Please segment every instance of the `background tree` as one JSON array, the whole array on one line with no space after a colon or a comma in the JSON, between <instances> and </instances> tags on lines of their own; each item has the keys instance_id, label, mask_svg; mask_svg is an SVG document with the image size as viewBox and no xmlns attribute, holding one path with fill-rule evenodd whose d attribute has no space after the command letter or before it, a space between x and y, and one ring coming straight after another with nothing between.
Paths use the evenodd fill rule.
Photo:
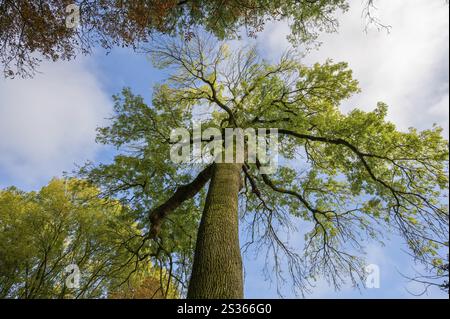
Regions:
<instances>
[{"instance_id":1,"label":"background tree","mask_svg":"<svg viewBox=\"0 0 450 319\"><path fill-rule=\"evenodd\" d=\"M131 211L122 206L117 201L98 198L99 190L80 180L54 180L38 192L26 193L13 188L0 191L0 298L92 298L105 297L109 292L125 288L129 281L136 282L137 278L153 281L163 298L170 294L174 295L174 284L169 292L167 281L161 282L157 266L149 270L150 263L136 265L133 250L139 245L141 231ZM65 282L70 273L65 273L66 266L76 264L81 271L80 288L68 288ZM143 291L139 297L145 297Z\"/></svg>"},{"instance_id":2,"label":"background tree","mask_svg":"<svg viewBox=\"0 0 450 319\"><path fill-rule=\"evenodd\" d=\"M4 75L8 77L33 75L42 58L55 61L60 59L67 60L74 58L79 53L88 53L96 46L101 46L109 50L116 45L137 48L159 34L185 34L188 39L191 35L190 30L192 26L199 25L221 38L237 35L239 29L244 28L251 37L262 30L266 21L286 19L290 21L292 32L291 39L296 42L300 41L305 43L315 39L318 31L333 31L337 28L336 11L348 9L347 0L234 0L230 1L214 0L205 1L199 0L137 0L127 1L105 0L96 1L80 0L0 0L0 59L3 66ZM67 28L66 21L70 12L66 12L67 5L79 5L81 22L78 28Z\"/></svg>"},{"instance_id":3,"label":"background tree","mask_svg":"<svg viewBox=\"0 0 450 319\"><path fill-rule=\"evenodd\" d=\"M345 115L339 109L340 102L360 90L346 64L329 61L309 67L303 65L297 56L287 53L276 65L261 60L253 47L233 52L224 44L203 34L188 41L167 40L159 42L151 51L157 66L170 69L172 74L167 81L155 88L152 107L148 106L128 89L115 98L115 115L110 126L99 129L98 142L115 146L125 153L117 156L112 164L88 165L81 170L81 175L102 187L103 192L120 198L123 203L137 211L142 223L149 221L146 238L154 238L145 244L151 252L160 249L170 253L171 248L160 244L168 238L174 243L195 237L194 231L198 227L196 248L187 296L193 298L243 298L243 282L241 253L251 246L258 251L266 250L267 273L274 274L281 283L285 278L282 265L286 265L296 289L305 293L314 277L323 276L338 289L346 279L357 285L364 277L364 244L370 239L382 242L386 232L395 232L403 237L415 259L426 264L448 248L448 206L445 202L448 191L448 142L443 139L439 126L420 132L412 128L405 132L398 131L392 123L386 121L387 106L380 102L372 112L364 112L357 108ZM259 157L255 163L176 165L169 158L171 129L182 127L192 129L193 113L202 114L203 128L278 128L281 164L274 176L261 173ZM292 248L302 243L289 242L288 235L301 220L304 237L304 250L300 253ZM240 246L237 227L247 230L247 241ZM189 255L189 245L184 252L175 254L177 263ZM188 273L183 262L174 267ZM203 190L206 184L208 188L207 195Z\"/></svg>"}]
</instances>

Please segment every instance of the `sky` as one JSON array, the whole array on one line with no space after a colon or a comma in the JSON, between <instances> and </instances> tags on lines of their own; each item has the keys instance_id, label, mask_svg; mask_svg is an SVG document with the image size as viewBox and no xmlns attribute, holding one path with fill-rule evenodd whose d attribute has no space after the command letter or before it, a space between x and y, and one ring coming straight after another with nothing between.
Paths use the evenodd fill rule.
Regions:
<instances>
[{"instance_id":1,"label":"sky","mask_svg":"<svg viewBox=\"0 0 450 319\"><path fill-rule=\"evenodd\" d=\"M154 68L147 56L124 49L115 49L108 55L100 50L87 57L81 57L69 62L46 62L41 65L40 72L32 79L0 79L0 188L14 185L25 190L36 190L45 185L52 177L61 176L64 171L72 171L76 165L88 161L108 161L115 154L109 149L95 143L96 127L105 125L112 112L112 95L120 92L123 87L131 87L134 92L140 94L151 104L152 87L162 79L163 72ZM370 28L365 32L361 0L352 0L350 11L339 17L340 22L339 33L321 35L322 46L308 54L303 62L307 64L324 61L329 58L335 61L346 61L353 70L355 78L359 80L362 92L343 103L341 111L346 112L356 107L371 111L379 100L389 104L388 118L402 131L412 126L422 129L430 128L435 122L443 127L446 138L449 134L449 12L444 0L378 0L376 13L382 22L391 26L390 33ZM414 283L409 283L401 274L412 274L415 269L419 269L403 251L405 247L400 239L393 237L386 247L368 244L367 249L367 261L380 267L380 288L359 291L347 286L337 293L323 281L318 281L309 298L414 298L410 292L421 292L421 287ZM285 36L290 32L286 22L270 23L256 40L242 40L257 45L260 52L266 59L275 60L290 46ZM245 297L250 298L278 298L275 285L266 280L262 273L264 259L245 258ZM424 297L449 298L445 294L436 289L431 289ZM284 289L285 297L296 297L289 289ZM301 232L291 238L292 243L303 236Z\"/></svg>"}]
</instances>

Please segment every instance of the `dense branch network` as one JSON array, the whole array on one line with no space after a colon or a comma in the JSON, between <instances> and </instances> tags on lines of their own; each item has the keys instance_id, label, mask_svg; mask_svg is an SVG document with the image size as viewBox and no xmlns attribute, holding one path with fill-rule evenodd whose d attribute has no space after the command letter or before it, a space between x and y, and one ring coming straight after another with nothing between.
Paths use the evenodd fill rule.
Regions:
<instances>
[{"instance_id":1,"label":"dense branch network","mask_svg":"<svg viewBox=\"0 0 450 319\"><path fill-rule=\"evenodd\" d=\"M127 165L119 170L132 183L148 174L143 168L156 166L155 186L161 189L149 192L148 186L135 205L142 208L143 218L150 218L149 235L164 238L164 232L174 229L166 223L170 215L185 220L191 216L190 210L199 211L204 200L203 188L209 181L210 166L204 165L189 174L189 165L175 166L167 158L171 144L167 139L171 129L190 126L195 110L208 115L203 118L203 128L215 127L222 132L226 128L277 129L279 134L280 167L274 175L261 174L259 161L244 163L242 173L244 185L241 195L242 228L247 230L248 238L242 249L267 250L267 266L275 267L273 272L282 283L286 279L281 268L287 265L291 282L303 292L317 276L323 276L338 288L348 276L355 285L365 276L363 254L365 243L370 239L382 241L387 230L395 231L403 237L417 261L438 263L448 243L448 208L445 201L448 191L448 143L441 136L442 129L436 127L421 132L411 129L407 132L399 132L392 123L386 121L387 106L380 102L371 113L356 109L348 114L342 114L339 109L340 102L360 91L346 63L327 62L308 66L301 63L301 57L288 51L276 65L260 59L255 49L251 47L235 51L207 34L194 35L188 42L174 39L162 39L146 52L152 54L156 66L171 69L171 74L165 83L156 88L151 109L139 98L126 91L123 98L118 100L114 125L101 131L100 141L121 147L132 145L137 157L127 158ZM289 241L287 235L299 226L304 230L303 255L299 254L293 247L302 243Z\"/></svg>"}]
</instances>

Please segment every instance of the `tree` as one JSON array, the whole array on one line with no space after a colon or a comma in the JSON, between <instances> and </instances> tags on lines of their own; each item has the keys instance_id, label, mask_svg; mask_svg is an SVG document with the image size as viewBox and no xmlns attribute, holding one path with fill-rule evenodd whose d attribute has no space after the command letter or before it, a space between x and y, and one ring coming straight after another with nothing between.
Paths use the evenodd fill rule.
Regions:
<instances>
[{"instance_id":1,"label":"tree","mask_svg":"<svg viewBox=\"0 0 450 319\"><path fill-rule=\"evenodd\" d=\"M213 0L208 1L194 0L139 0L127 1L105 0L98 1L76 0L19 0L0 0L0 57L5 77L24 76L32 76L42 59L57 60L70 60L80 53L87 54L96 46L100 45L108 50L116 46L123 46L137 48L151 40L159 34L174 35L180 33L185 34L189 39L192 26L199 25L221 38L236 35L239 29L244 28L251 37L262 30L266 21L285 19L291 21L292 40L306 42L315 39L318 31L334 31L338 25L334 14L339 10L348 10L347 0L299 0L295 1L277 0L235 0L231 1ZM77 28L72 25L66 26L67 21L73 22L75 8L79 8L80 24Z\"/></svg>"},{"instance_id":2,"label":"tree","mask_svg":"<svg viewBox=\"0 0 450 319\"><path fill-rule=\"evenodd\" d=\"M147 106L141 97L133 95L128 88L115 98L115 113L110 126L99 129L98 142L115 146L127 154L117 156L112 164L88 165L81 170L81 176L102 187L103 192L120 198L123 203L136 210L142 222L148 221L147 236L149 250L160 248L163 240L180 236L171 233L184 226L190 234L198 227L195 252L187 297L192 298L243 298L243 277L238 228L247 229L248 241L242 245L243 252L252 245L256 250L267 249L267 262L279 280L283 280L282 264L286 264L296 289L305 292L313 279L320 275L339 288L347 278L356 285L365 278L363 254L365 242L370 239L382 242L384 233L391 231L401 235L415 258L426 264L448 246L448 205L444 202L448 191L448 142L443 139L439 126L422 132L412 128L405 132L398 131L393 124L386 120L387 106L380 102L371 113L356 109L345 115L338 108L342 101L360 90L346 63L328 62L307 67L292 53L286 53L276 65L259 58L254 48L232 51L223 43L203 34L188 41L168 39L157 43L151 51L157 66L173 70L167 81L155 88L152 106ZM259 153L254 164L247 160L243 162L202 164L176 164L168 158L174 141L170 139L172 130L179 128L193 129L193 110L202 114L203 130L217 128L222 139L226 128L278 129L280 164L275 174L264 173ZM301 254L291 247L286 235L295 228L293 223L300 220L305 224L304 250ZM203 137L178 142L189 145L199 141L205 148L213 139Z\"/></svg>"},{"instance_id":3,"label":"tree","mask_svg":"<svg viewBox=\"0 0 450 319\"><path fill-rule=\"evenodd\" d=\"M146 273L149 280L153 279L163 297L167 296L166 283L160 284L158 268L152 267L150 272L148 263L143 267L135 267L133 249L139 244L140 230L131 212L116 201L99 198L97 189L80 180L54 180L38 192L27 193L11 188L0 191L0 297L5 298L94 298L103 297L110 291L122 290L129 280L135 281ZM76 265L80 271L79 287L69 287L65 284L70 273L66 273L70 265Z\"/></svg>"}]
</instances>

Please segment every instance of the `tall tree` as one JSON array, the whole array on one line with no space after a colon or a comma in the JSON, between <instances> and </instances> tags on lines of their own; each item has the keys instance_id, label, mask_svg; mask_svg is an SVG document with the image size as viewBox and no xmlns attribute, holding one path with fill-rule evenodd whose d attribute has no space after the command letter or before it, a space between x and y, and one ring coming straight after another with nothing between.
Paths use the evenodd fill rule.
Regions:
<instances>
[{"instance_id":1,"label":"tall tree","mask_svg":"<svg viewBox=\"0 0 450 319\"><path fill-rule=\"evenodd\" d=\"M131 211L122 206L118 201L99 198L99 190L80 180L58 180L54 179L38 192L27 193L11 188L0 191L0 298L93 298L104 297L109 293L120 291L129 291L125 288L131 282L153 279L153 284L162 297L174 294L175 284L170 288L167 281L161 282L157 267L150 268L150 263L136 265L134 250L141 244L140 236L141 232ZM70 272L75 270L72 265L76 265L80 272L79 287L71 287L66 285Z\"/></svg>"},{"instance_id":2,"label":"tall tree","mask_svg":"<svg viewBox=\"0 0 450 319\"><path fill-rule=\"evenodd\" d=\"M137 0L127 1L105 0L96 1L80 0L0 0L0 60L3 65L4 75L8 77L33 75L42 58L55 61L60 59L67 60L74 58L78 53L88 53L97 45L110 49L115 46L124 46L136 48L149 41L158 34L167 34L171 35L182 33L189 37L191 26L199 25L221 38L236 35L240 28L245 28L248 34L253 36L262 29L267 21L285 19L290 21L292 30L292 39L296 41L308 42L316 38L318 30L333 31L337 28L336 11L348 9L347 0L234 0L230 1L216 0ZM74 4L79 10L80 26L76 27L75 9ZM68 27L66 21L71 22Z\"/></svg>"},{"instance_id":3,"label":"tall tree","mask_svg":"<svg viewBox=\"0 0 450 319\"><path fill-rule=\"evenodd\" d=\"M172 69L172 74L166 82L155 87L152 107L126 89L116 98L115 115L110 126L99 129L98 141L127 151L126 155L118 155L112 164L88 165L80 171L82 176L100 185L105 192L119 197L129 206L137 210L142 221L149 220L147 236L160 243L179 228L186 227L190 233L198 226L195 254L187 296L191 298L243 298L243 278L241 252L251 246L258 250L267 249L267 263L273 267L273 274L283 281L282 266L286 265L295 287L305 292L314 278L321 275L338 288L347 279L356 284L365 277L363 253L365 243L370 239L382 241L385 232L393 232L402 236L415 258L426 264L448 247L448 205L444 202L448 191L448 143L441 135L442 129L436 126L428 130L420 131L412 128L403 133L386 120L387 106L380 102L370 113L356 109L345 115L338 108L342 101L360 90L346 63L328 62L307 67L292 53L286 53L276 65L259 58L254 48L231 51L225 44L203 34L188 41L168 40L157 43L151 51L157 66ZM280 162L275 175L260 170L262 161L257 155L255 163L246 160L241 163L177 164L170 160L172 130L178 128L193 130L193 113L202 114L203 130L217 128L222 138L225 128L278 129ZM300 254L286 238L299 220L304 222L304 249ZM188 145L196 141L208 146L212 138L192 138L182 142ZM240 245L238 227L247 230L248 241Z\"/></svg>"}]
</instances>

